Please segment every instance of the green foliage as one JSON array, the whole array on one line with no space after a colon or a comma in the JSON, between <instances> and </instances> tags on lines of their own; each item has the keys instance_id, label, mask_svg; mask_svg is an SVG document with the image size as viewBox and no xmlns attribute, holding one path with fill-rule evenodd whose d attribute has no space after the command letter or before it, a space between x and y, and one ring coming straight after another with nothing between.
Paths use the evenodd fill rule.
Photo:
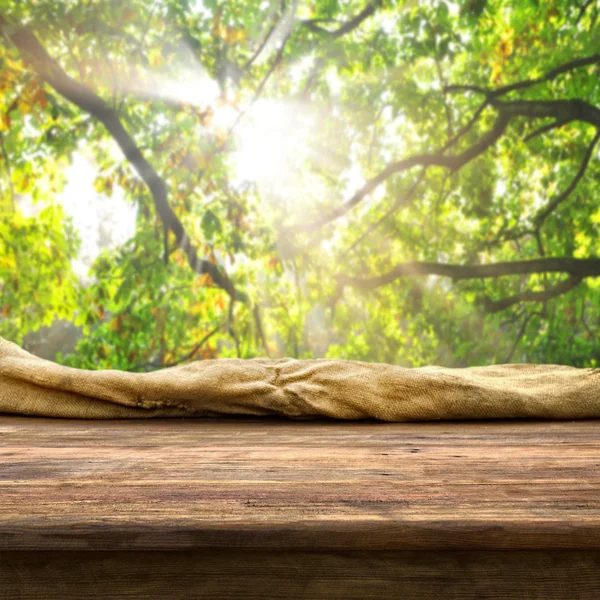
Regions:
<instances>
[{"instance_id":1,"label":"green foliage","mask_svg":"<svg viewBox=\"0 0 600 600\"><path fill-rule=\"evenodd\" d=\"M0 300L0 336L20 342L25 333L42 325L50 325L55 317L71 319L76 308L76 281L71 271L70 260L76 256L78 241L69 223L65 221L60 205L44 206L36 217L26 217L18 212L7 212L0 217L0 280L2 284Z\"/></svg>"},{"instance_id":2,"label":"green foliage","mask_svg":"<svg viewBox=\"0 0 600 600\"><path fill-rule=\"evenodd\" d=\"M339 357L415 366L434 363L460 367L512 360L598 366L600 349L593 333L600 323L600 277L587 275L573 288L542 301L522 300L494 312L490 303L531 292L545 292L567 280L566 272L456 279L432 274L394 278L383 285L340 285L341 277L365 280L391 272L399 264L413 262L482 265L553 257L600 258L599 145L574 189L540 221L540 212L567 189L577 174L597 131L590 123L575 119L528 139L536 130L553 122L549 117L512 118L501 136L457 170L438 165L397 170L343 213L319 223L394 162L416 155L457 156L481 143L498 118L498 107L491 104L477 114L484 98L478 91L445 89L451 84L489 89L538 78L567 63L600 52L597 3L490 0L372 2L373 10L354 23L369 4L364 0L322 0L294 3L269 0L130 0L4 1L0 50L0 335L21 343L26 334L61 317L82 327L85 336L74 353L58 359L76 367L148 370L189 360L241 356ZM77 280L70 264L81 248L75 226L64 215L59 200L69 163L80 150L91 156L97 169L95 192L108 197L120 189L137 210L135 234L124 246L98 255L85 282ZM114 143L114 132L55 88L12 36L24 28L33 33L62 72L90 89L118 119L166 187L168 201L198 256L227 274L236 290L233 299L207 272L196 273L187 247L161 218L142 172ZM580 100L600 111L600 65L594 61L502 96L503 101ZM475 116L479 116L450 149L443 149ZM31 199L33 210L23 210L23 199Z\"/></svg>"}]
</instances>

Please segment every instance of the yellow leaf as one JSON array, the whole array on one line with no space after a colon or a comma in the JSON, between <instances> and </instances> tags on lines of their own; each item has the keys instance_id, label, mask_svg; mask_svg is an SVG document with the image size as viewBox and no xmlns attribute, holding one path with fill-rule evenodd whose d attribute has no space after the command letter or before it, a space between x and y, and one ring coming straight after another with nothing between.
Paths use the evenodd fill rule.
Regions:
<instances>
[{"instance_id":1,"label":"yellow leaf","mask_svg":"<svg viewBox=\"0 0 600 600\"><path fill-rule=\"evenodd\" d=\"M122 15L122 19L125 21L130 21L136 18L136 13L132 10L127 8L123 11Z\"/></svg>"},{"instance_id":2,"label":"yellow leaf","mask_svg":"<svg viewBox=\"0 0 600 600\"><path fill-rule=\"evenodd\" d=\"M38 103L42 109L46 107L48 105L48 101L45 94L44 90L40 88L36 91L31 100L32 104Z\"/></svg>"},{"instance_id":3,"label":"yellow leaf","mask_svg":"<svg viewBox=\"0 0 600 600\"><path fill-rule=\"evenodd\" d=\"M18 71L20 72L25 71L25 67L21 61L15 61L10 58L11 57L5 56L3 60L5 65L9 68L13 70Z\"/></svg>"},{"instance_id":4,"label":"yellow leaf","mask_svg":"<svg viewBox=\"0 0 600 600\"><path fill-rule=\"evenodd\" d=\"M4 267L8 269L12 269L16 266L15 259L10 255L6 255L2 257L0 257L0 267Z\"/></svg>"},{"instance_id":5,"label":"yellow leaf","mask_svg":"<svg viewBox=\"0 0 600 600\"><path fill-rule=\"evenodd\" d=\"M202 286L205 286L210 287L214 284L212 277L209 273L205 273L201 275L199 279Z\"/></svg>"},{"instance_id":6,"label":"yellow leaf","mask_svg":"<svg viewBox=\"0 0 600 600\"><path fill-rule=\"evenodd\" d=\"M11 121L10 117L11 116L6 113L4 113L0 115L0 131L9 131L11 127Z\"/></svg>"},{"instance_id":7,"label":"yellow leaf","mask_svg":"<svg viewBox=\"0 0 600 600\"><path fill-rule=\"evenodd\" d=\"M242 29L237 29L230 27L219 26L216 31L216 34L223 39L226 43L230 44L234 44L243 41L246 37L246 32Z\"/></svg>"},{"instance_id":8,"label":"yellow leaf","mask_svg":"<svg viewBox=\"0 0 600 600\"><path fill-rule=\"evenodd\" d=\"M162 59L161 54L159 51L153 50L149 55L149 61L152 66L156 67L160 66Z\"/></svg>"}]
</instances>

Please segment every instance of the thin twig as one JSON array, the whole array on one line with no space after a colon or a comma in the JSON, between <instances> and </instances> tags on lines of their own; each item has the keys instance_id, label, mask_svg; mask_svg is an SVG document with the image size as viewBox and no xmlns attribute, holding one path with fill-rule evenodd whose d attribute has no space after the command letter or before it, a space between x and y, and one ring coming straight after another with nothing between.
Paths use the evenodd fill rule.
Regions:
<instances>
[{"instance_id":1,"label":"thin twig","mask_svg":"<svg viewBox=\"0 0 600 600\"><path fill-rule=\"evenodd\" d=\"M240 341L238 336L233 327L233 318L234 298L232 297L229 302L229 306L227 322L227 330L229 334L235 342L237 358L241 358L241 352Z\"/></svg>"},{"instance_id":2,"label":"thin twig","mask_svg":"<svg viewBox=\"0 0 600 600\"><path fill-rule=\"evenodd\" d=\"M159 364L152 362L137 365L130 370L146 369L147 367L156 368L169 368L186 362L194 356L210 339L212 337L223 327L222 323L204 336L191 350L177 360L163 364Z\"/></svg>"},{"instance_id":3,"label":"thin twig","mask_svg":"<svg viewBox=\"0 0 600 600\"><path fill-rule=\"evenodd\" d=\"M12 171L10 166L10 162L6 148L4 142L4 134L0 131L0 147L4 161L7 174L8 182L11 198L11 204L13 212L16 210L15 194L14 187L12 180Z\"/></svg>"},{"instance_id":4,"label":"thin twig","mask_svg":"<svg viewBox=\"0 0 600 600\"><path fill-rule=\"evenodd\" d=\"M567 199L574 190L581 179L584 175L588 166L595 147L600 139L600 130L598 130L595 136L589 145L587 149L579 169L569 186L534 217L535 226L539 229L546 219L563 201Z\"/></svg>"},{"instance_id":5,"label":"thin twig","mask_svg":"<svg viewBox=\"0 0 600 600\"><path fill-rule=\"evenodd\" d=\"M277 27L281 22L281 16L273 13L276 17L274 20L272 25L264 38L252 56L248 60L241 68L242 72L246 72L250 67L257 59L258 57L263 51L270 40ZM285 2L282 2L282 10L285 10Z\"/></svg>"},{"instance_id":6,"label":"thin twig","mask_svg":"<svg viewBox=\"0 0 600 600\"><path fill-rule=\"evenodd\" d=\"M264 351L268 358L272 358L270 352L265 336L262 324L262 321L260 313L260 308L258 304L255 304L253 308L253 314L258 334L263 346Z\"/></svg>"},{"instance_id":7,"label":"thin twig","mask_svg":"<svg viewBox=\"0 0 600 600\"><path fill-rule=\"evenodd\" d=\"M510 351L504 361L504 364L510 363L515 352L518 346L526 331L527 326L529 322L534 315L540 315L536 312L533 312L525 317L516 339Z\"/></svg>"}]
</instances>

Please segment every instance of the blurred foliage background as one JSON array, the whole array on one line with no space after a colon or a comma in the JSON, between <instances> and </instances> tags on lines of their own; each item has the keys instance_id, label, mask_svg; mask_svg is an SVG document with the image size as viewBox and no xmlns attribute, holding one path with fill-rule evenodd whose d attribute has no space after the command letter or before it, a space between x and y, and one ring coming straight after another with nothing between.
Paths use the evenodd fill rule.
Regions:
<instances>
[{"instance_id":1,"label":"blurred foliage background","mask_svg":"<svg viewBox=\"0 0 600 600\"><path fill-rule=\"evenodd\" d=\"M194 360L222 357L334 357L417 366L428 364L460 366L510 362L555 363L594 368L600 360L600 242L600 33L598 0L460 0L455 2L396 0L2 0L0 14L0 335L51 358L76 367L146 371Z\"/></svg>"}]
</instances>

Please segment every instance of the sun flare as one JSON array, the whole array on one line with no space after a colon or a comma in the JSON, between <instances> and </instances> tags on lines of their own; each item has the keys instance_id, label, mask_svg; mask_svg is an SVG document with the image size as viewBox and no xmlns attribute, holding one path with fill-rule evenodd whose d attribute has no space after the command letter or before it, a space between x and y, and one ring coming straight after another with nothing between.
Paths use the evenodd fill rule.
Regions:
<instances>
[{"instance_id":1,"label":"sun flare","mask_svg":"<svg viewBox=\"0 0 600 600\"><path fill-rule=\"evenodd\" d=\"M237 177L240 181L250 181L258 183L272 183L284 178L290 157L292 138L293 116L290 107L281 102L263 101L251 108L245 121L241 123L238 135L238 149L234 157L235 170Z\"/></svg>"}]
</instances>

